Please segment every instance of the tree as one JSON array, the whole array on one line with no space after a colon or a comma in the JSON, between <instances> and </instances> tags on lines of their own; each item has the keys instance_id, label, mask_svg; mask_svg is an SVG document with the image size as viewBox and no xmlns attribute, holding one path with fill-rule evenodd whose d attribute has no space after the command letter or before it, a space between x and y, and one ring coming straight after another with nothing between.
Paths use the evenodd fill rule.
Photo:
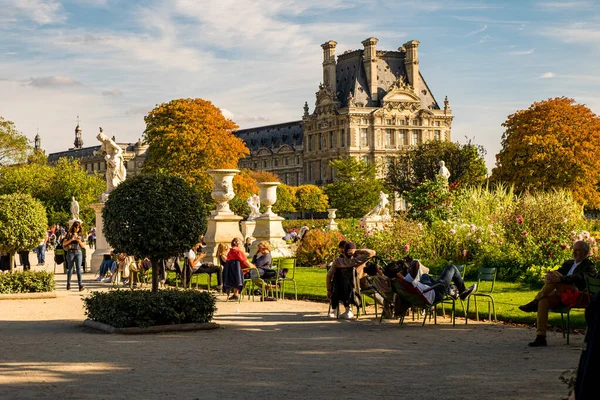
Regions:
<instances>
[{"instance_id":1,"label":"tree","mask_svg":"<svg viewBox=\"0 0 600 400\"><path fill-rule=\"evenodd\" d=\"M469 141L465 144L441 141L436 141L427 142L405 150L399 156L392 159L388 166L386 177L386 183L395 191L403 195L413 190L425 180L434 180L439 171L439 161L444 161L451 174L449 181L451 187L480 185L485 182L487 170L484 159L486 153L484 148Z\"/></svg>"},{"instance_id":2,"label":"tree","mask_svg":"<svg viewBox=\"0 0 600 400\"><path fill-rule=\"evenodd\" d=\"M295 213L296 209L294 205L297 187L293 186L289 186L285 184L282 184L277 187L277 200L273 207L273 211L276 213Z\"/></svg>"},{"instance_id":3,"label":"tree","mask_svg":"<svg viewBox=\"0 0 600 400\"><path fill-rule=\"evenodd\" d=\"M234 122L225 118L219 109L210 102L202 99L177 99L157 106L145 117L146 127L143 140L149 145L143 169L143 173L166 173L182 177L196 188L206 203L212 202L210 194L213 185L212 180L205 171L209 169L228 168L236 168L239 159L250 153L242 140L234 136L232 132L238 128Z\"/></svg>"},{"instance_id":4,"label":"tree","mask_svg":"<svg viewBox=\"0 0 600 400\"><path fill-rule=\"evenodd\" d=\"M506 182L514 185L517 191L536 189L546 190L563 188L571 190L575 199L589 209L600 209L600 194L597 189L600 179L600 118L587 107L576 103L573 99L562 97L533 103L527 110L520 110L509 116L502 126L506 128L502 138L502 149L496 156L496 166L493 170L492 180L498 182Z\"/></svg>"},{"instance_id":5,"label":"tree","mask_svg":"<svg viewBox=\"0 0 600 400\"><path fill-rule=\"evenodd\" d=\"M325 212L328 206L328 199L327 197L320 188L314 185L303 185L296 188L295 199L294 206L298 212L308 211L313 212Z\"/></svg>"},{"instance_id":6,"label":"tree","mask_svg":"<svg viewBox=\"0 0 600 400\"><path fill-rule=\"evenodd\" d=\"M140 258L149 257L152 263L152 291L157 293L158 287L157 270L158 260L173 257L188 250L198 242L200 236L206 228L206 220L203 203L191 186L180 177L155 174L144 174L129 178L118 186L109 196L102 213L104 224L104 235L115 250Z\"/></svg>"},{"instance_id":7,"label":"tree","mask_svg":"<svg viewBox=\"0 0 600 400\"><path fill-rule=\"evenodd\" d=\"M10 254L10 270L12 270L14 265L14 253L23 250L29 250L37 246L44 237L48 224L47 218L43 205L37 200L27 194L14 193L7 195L0 195L0 252Z\"/></svg>"},{"instance_id":8,"label":"tree","mask_svg":"<svg viewBox=\"0 0 600 400\"><path fill-rule=\"evenodd\" d=\"M23 134L16 129L14 123L5 119L0 116L0 165L22 162L26 159L28 151L30 147L28 140Z\"/></svg>"},{"instance_id":9,"label":"tree","mask_svg":"<svg viewBox=\"0 0 600 400\"><path fill-rule=\"evenodd\" d=\"M448 188L447 184L442 177L437 177L432 180L425 181L406 195L406 200L410 203L410 208L407 215L412 219L430 223L439 220L447 220L450 216L453 199L453 194Z\"/></svg>"},{"instance_id":10,"label":"tree","mask_svg":"<svg viewBox=\"0 0 600 400\"><path fill-rule=\"evenodd\" d=\"M233 184L235 194L235 198L229 202L230 207L235 214L247 218L250 212L249 206L247 204L247 199L253 194L259 194L259 188L256 183L263 182L268 182L279 181L277 175L267 171L253 171L249 169L242 168L238 174L234 177Z\"/></svg>"},{"instance_id":11,"label":"tree","mask_svg":"<svg viewBox=\"0 0 600 400\"><path fill-rule=\"evenodd\" d=\"M86 225L93 225L95 215L89 204L96 202L105 187L105 182L97 176L88 175L81 167L78 160L69 160L61 157L55 166L42 165L35 163L6 166L0 169L0 194L26 193L41 201L46 209L49 224L65 224L71 217L70 210L71 198L75 197L80 205L80 217Z\"/></svg>"},{"instance_id":12,"label":"tree","mask_svg":"<svg viewBox=\"0 0 600 400\"><path fill-rule=\"evenodd\" d=\"M365 162L353 157L348 158L333 160L328 164L335 169L336 181L324 187L324 191L328 196L330 207L336 209L340 218L358 218L363 216L373 207L379 202L379 194L383 187L383 182L376 178L377 172L375 164Z\"/></svg>"}]
</instances>

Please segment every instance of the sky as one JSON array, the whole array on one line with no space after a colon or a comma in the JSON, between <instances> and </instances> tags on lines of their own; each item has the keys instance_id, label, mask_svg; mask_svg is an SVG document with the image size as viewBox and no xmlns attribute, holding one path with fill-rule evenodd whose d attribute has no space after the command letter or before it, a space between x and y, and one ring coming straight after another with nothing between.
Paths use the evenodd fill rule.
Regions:
<instances>
[{"instance_id":1,"label":"sky","mask_svg":"<svg viewBox=\"0 0 600 400\"><path fill-rule=\"evenodd\" d=\"M0 116L15 123L17 128L32 140L38 130L47 154L72 148L78 115L83 133L84 147L97 145L98 126L121 142L136 142L145 128L143 117L158 104L179 98L202 98L211 101L242 128L300 120L305 100L313 110L315 94L322 79L322 43L332 39L338 42L336 54L362 48L361 41L372 36L378 38L377 50L395 50L410 39L419 40L420 70L439 104L447 95L454 115L452 140L462 142L470 140L487 148L486 162L490 170L501 147L502 123L515 111L528 108L533 102L560 96L568 96L600 113L600 5L600 1L454 0L425 1L383 0L154 0L0 0Z\"/></svg>"}]
</instances>

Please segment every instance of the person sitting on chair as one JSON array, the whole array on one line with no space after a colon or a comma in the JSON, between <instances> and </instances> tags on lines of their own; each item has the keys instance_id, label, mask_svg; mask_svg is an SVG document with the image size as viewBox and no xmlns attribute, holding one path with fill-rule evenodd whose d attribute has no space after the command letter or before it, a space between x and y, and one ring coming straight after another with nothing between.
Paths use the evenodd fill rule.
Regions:
<instances>
[{"instance_id":1,"label":"person sitting on chair","mask_svg":"<svg viewBox=\"0 0 600 400\"><path fill-rule=\"evenodd\" d=\"M446 294L450 294L454 298L464 300L477 288L475 283L468 288L466 288L459 271L455 265L449 264L443 271L438 279L434 281L429 274L422 274L420 279L417 278L421 270L421 263L417 260L412 260L410 266L406 275L402 277L402 273L398 273L398 277L410 283L422 293L430 305L432 305L442 300ZM450 289L453 282L458 291L455 292Z\"/></svg>"},{"instance_id":2,"label":"person sitting on chair","mask_svg":"<svg viewBox=\"0 0 600 400\"><path fill-rule=\"evenodd\" d=\"M223 272L223 289L226 291L232 290L233 294L227 300L238 300L239 293L242 289L244 284L243 279L243 273L247 270L255 267L247 259L246 254L244 251L244 245L241 238L234 238L231 243L231 247L229 250ZM232 269L232 263L230 261L239 261L239 268L235 270Z\"/></svg>"},{"instance_id":3,"label":"person sitting on chair","mask_svg":"<svg viewBox=\"0 0 600 400\"><path fill-rule=\"evenodd\" d=\"M203 251L196 255L196 251L201 250L203 246L203 242L198 242L186 255L188 262L189 268L187 280L189 280L193 274L198 274L202 273L211 274L216 273L217 275L218 287L220 288L222 285L221 279L222 281L221 266L215 266L212 262L208 263L203 263L199 262L207 255Z\"/></svg>"},{"instance_id":4,"label":"person sitting on chair","mask_svg":"<svg viewBox=\"0 0 600 400\"><path fill-rule=\"evenodd\" d=\"M377 253L373 250L365 249L356 250L356 246L353 242L340 241L339 246L342 253L341 257L335 259L327 273L326 281L327 287L327 295L331 302L331 311L329 316L333 318L336 316L340 300L344 305L346 310L339 317L343 319L350 319L354 316L350 307L351 304L356 304L357 300L360 304L360 296L356 296L360 286L358 280L347 276L339 280L335 280L336 272L340 270L348 270L362 267L371 258Z\"/></svg>"},{"instance_id":5,"label":"person sitting on chair","mask_svg":"<svg viewBox=\"0 0 600 400\"><path fill-rule=\"evenodd\" d=\"M590 251L590 247L588 243L584 241L576 241L573 246L573 255L574 259L565 261L559 269L555 271L549 271L546 276L544 281L544 285L532 301L527 304L520 306L519 309L525 312L537 312L537 324L536 337L534 341L527 344L531 347L547 346L546 335L548 316L548 310L561 306L561 293L571 290L575 291L578 290L583 291L586 287L586 277L594 277L596 272L594 263L588 258Z\"/></svg>"}]
</instances>

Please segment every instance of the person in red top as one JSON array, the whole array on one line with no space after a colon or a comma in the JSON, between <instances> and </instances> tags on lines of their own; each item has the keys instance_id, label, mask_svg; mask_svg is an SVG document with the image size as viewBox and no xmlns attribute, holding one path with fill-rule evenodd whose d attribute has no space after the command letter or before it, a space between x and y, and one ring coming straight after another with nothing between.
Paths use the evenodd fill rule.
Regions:
<instances>
[{"instance_id":1,"label":"person in red top","mask_svg":"<svg viewBox=\"0 0 600 400\"><path fill-rule=\"evenodd\" d=\"M223 287L226 292L231 290L234 292L228 300L237 300L240 291L243 287L243 271L254 267L254 265L248 261L244 248L244 244L241 238L234 238L231 243L231 247L227 255L227 261L225 264L223 272ZM234 263L229 262L231 261L238 261L240 268L233 268Z\"/></svg>"}]
</instances>

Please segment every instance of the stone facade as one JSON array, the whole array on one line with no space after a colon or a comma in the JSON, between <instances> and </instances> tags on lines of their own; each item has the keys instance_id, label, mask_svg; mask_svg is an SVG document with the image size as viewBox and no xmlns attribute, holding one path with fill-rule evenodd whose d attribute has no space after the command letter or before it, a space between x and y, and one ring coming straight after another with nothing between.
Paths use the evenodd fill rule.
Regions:
<instances>
[{"instance_id":1,"label":"stone facade","mask_svg":"<svg viewBox=\"0 0 600 400\"><path fill-rule=\"evenodd\" d=\"M106 170L106 163L103 155L93 154L101 149L101 144L90 147L83 147L83 132L78 124L75 130L75 138L74 147L62 152L52 153L48 155L48 165L56 165L59 159L63 157L71 158L79 160L83 169L90 175L97 173L105 180ZM140 174L144 162L146 158L147 144L146 146L139 139L137 143L116 143L124 149L125 166L127 170L127 176L134 176ZM36 146L40 145L38 141L36 139ZM93 141L97 141L94 135Z\"/></svg>"},{"instance_id":2,"label":"stone facade","mask_svg":"<svg viewBox=\"0 0 600 400\"><path fill-rule=\"evenodd\" d=\"M251 151L248 157L240 161L240 167L269 171L278 174L282 182L294 185L309 183L319 185L332 182L335 178L333 169L329 165L330 160L349 156L358 157L368 162L375 162L382 166L381 172L385 172L386 160L399 152L402 148L433 140L451 140L451 125L453 117L446 96L443 109L439 106L419 70L418 41L409 41L396 51L377 51L377 38L369 38L362 42L364 49L346 52L335 59L336 42L330 41L323 44L323 82L317 90L315 108L311 114L305 102L302 121L237 131L236 135L244 140Z\"/></svg>"}]
</instances>

